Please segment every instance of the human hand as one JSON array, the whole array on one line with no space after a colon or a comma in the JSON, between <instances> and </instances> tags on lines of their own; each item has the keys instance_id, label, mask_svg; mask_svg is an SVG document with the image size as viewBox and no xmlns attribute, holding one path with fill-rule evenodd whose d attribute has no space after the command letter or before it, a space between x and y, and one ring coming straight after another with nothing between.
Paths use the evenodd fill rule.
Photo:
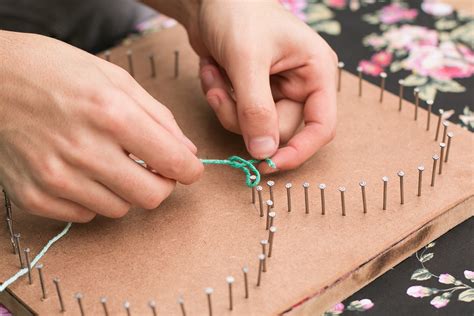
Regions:
<instances>
[{"instance_id":1,"label":"human hand","mask_svg":"<svg viewBox=\"0 0 474 316\"><path fill-rule=\"evenodd\" d=\"M190 18L184 25L187 29L191 44L202 59L200 73L203 89L210 105L225 128L233 132L242 134L250 154L259 159L271 157L280 171L296 168L309 158L320 148L334 138L336 125L336 96L337 56L322 38L306 25L288 12L277 1L221 1L203 0L194 18ZM271 172L275 170L261 165L262 172ZM298 128L303 118L305 127ZM279 148L282 143L286 144Z\"/></svg>"},{"instance_id":2,"label":"human hand","mask_svg":"<svg viewBox=\"0 0 474 316\"><path fill-rule=\"evenodd\" d=\"M42 36L1 31L0 36L0 56L2 60L0 75L2 86L0 93L0 183L17 206L34 214L66 221L85 222L91 220L97 213L109 217L120 217L127 213L132 204L149 210L155 208L173 191L176 181L189 185L198 179L203 170L203 165L195 155L196 147L183 134L168 109L152 97L123 69L64 43ZM139 165L129 157L130 153L146 161L155 174Z\"/></svg>"}]
</instances>

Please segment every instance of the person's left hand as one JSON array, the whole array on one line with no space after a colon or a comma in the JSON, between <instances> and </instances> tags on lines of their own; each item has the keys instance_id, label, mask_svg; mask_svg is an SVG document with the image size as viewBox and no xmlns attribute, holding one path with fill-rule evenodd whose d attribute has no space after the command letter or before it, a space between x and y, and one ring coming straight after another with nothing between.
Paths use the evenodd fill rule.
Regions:
<instances>
[{"instance_id":1,"label":"person's left hand","mask_svg":"<svg viewBox=\"0 0 474 316\"><path fill-rule=\"evenodd\" d=\"M321 37L301 21L288 12L277 1L221 1L203 0L196 17L186 24L191 44L201 58L200 78L207 99L223 126L230 131L242 134L248 150L253 157L260 159L271 157L280 171L296 168L307 160L319 149L334 138L336 125L336 96L337 56ZM276 170L261 165L261 172L271 172ZM299 128L303 117L305 127Z\"/></svg>"}]
</instances>

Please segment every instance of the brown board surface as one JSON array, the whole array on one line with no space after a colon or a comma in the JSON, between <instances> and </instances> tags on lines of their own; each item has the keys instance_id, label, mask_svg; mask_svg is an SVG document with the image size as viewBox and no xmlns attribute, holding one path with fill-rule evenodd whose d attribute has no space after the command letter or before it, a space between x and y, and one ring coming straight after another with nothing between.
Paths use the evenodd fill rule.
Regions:
<instances>
[{"instance_id":1,"label":"brown board surface","mask_svg":"<svg viewBox=\"0 0 474 316\"><path fill-rule=\"evenodd\" d=\"M73 225L69 234L50 249L43 261L49 299L42 301L37 274L31 287L24 277L9 288L37 313L44 315L60 313L52 281L53 277L60 277L67 315L79 315L79 309L73 297L75 292L83 292L86 315L102 314L99 297L107 296L111 314L124 314L123 301L130 301L132 315L152 314L146 302L156 299L158 315L179 315L178 295L183 294L187 315L204 315L209 312L204 287L214 287L212 298L214 315L269 315L281 313L307 299L307 303L294 310L309 314L322 311L336 301L345 297L408 255L403 251L395 252L385 264L360 275L356 283L351 276L367 263L408 240L427 227L439 227L411 244L414 249L472 215L473 177L473 135L455 125L448 127L454 134L450 156L442 175L437 175L435 188L429 186L433 154L439 154L439 143L433 140L438 117L432 116L430 132L425 131L427 113L420 108L418 121L413 121L414 105L404 102L402 113L398 111L398 97L385 92L383 104L378 102L379 88L364 82L362 98L357 95L358 78L344 72L338 102L337 137L299 169L263 178L275 180L276 231L273 252L259 289L256 285L260 240L268 237L264 220L251 202L251 190L244 185L245 179L243 172L224 166L207 166L202 180L190 186L181 186L155 211L133 210L122 219L97 218L91 223ZM136 78L147 91L171 109L184 132L197 146L199 158L222 159L235 154L248 158L241 137L226 132L220 125L202 95L198 75L197 57L188 45L185 33L179 26L135 41L132 45ZM22 234L22 244L36 254L46 242L61 230L65 224L35 217L14 209L14 228ZM5 280L18 270L18 259L11 252L7 230L3 228L0 232L0 280ZM111 61L126 67L126 46L112 50ZM228 311L228 290L225 278L234 275L234 311ZM359 180L367 181L368 214L363 213ZM249 266L250 298L244 299L242 266ZM425 166L422 197L416 197L418 174L417 167L420 163ZM405 205L400 205L398 171L405 171ZM387 210L382 210L382 176L389 176ZM180 74L178 80L173 78L173 51L180 50ZM293 211L287 212L285 186L286 182L292 182ZM326 184L326 215L321 215L319 187L320 182ZM302 182L309 182L310 214L305 214ZM347 216L341 216L339 186L345 186ZM155 52L157 79L150 78L148 55ZM268 190L264 184L264 198L268 199ZM338 288L323 298L324 292ZM130 128L141 128L130 122ZM442 226L430 225L442 221Z\"/></svg>"}]
</instances>

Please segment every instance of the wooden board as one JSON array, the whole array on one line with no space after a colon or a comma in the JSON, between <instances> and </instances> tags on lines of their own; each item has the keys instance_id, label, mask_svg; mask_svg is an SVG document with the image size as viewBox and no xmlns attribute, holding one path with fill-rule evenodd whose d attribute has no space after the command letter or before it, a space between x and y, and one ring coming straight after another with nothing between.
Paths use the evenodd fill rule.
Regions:
<instances>
[{"instance_id":1,"label":"wooden board","mask_svg":"<svg viewBox=\"0 0 474 316\"><path fill-rule=\"evenodd\" d=\"M276 234L273 254L260 287L256 287L259 241L268 237L264 220L250 201L250 189L245 186L243 172L225 166L207 166L203 178L192 186L180 186L160 208L154 211L133 210L125 217L117 220L98 218L89 224L73 226L69 234L49 251L43 260L49 298L41 302L38 280L30 287L25 277L9 288L36 312L45 315L58 314L59 308L52 281L53 277L60 277L68 316L80 312L72 296L77 292L84 292L84 307L87 314L102 314L99 296L108 296L111 314L124 314L122 304L126 300L130 301L132 315L152 314L147 305L149 299L157 300L158 315L180 315L177 297L182 293L188 315L206 315L208 310L204 287L214 287L213 306L216 315L275 315L290 310L296 314L313 315L319 313L355 291L424 245L472 215L473 203L473 135L455 125L448 128L455 133L449 159L441 176L437 175L435 188L429 186L433 154L439 153L439 144L433 140L437 118L432 116L431 131L425 132L427 112L420 109L418 122L413 120L414 106L405 102L402 113L398 112L398 97L385 92L383 104L378 103L379 88L364 82L362 98L357 96L358 79L344 71L338 105L337 138L297 170L272 176L275 183ZM136 78L152 95L171 108L183 130L197 146L200 158L225 158L232 155L248 157L241 138L222 129L204 99L199 85L197 59L187 43L185 32L178 27L142 38L132 44ZM29 246L35 254L65 224L31 216L14 210L15 229L23 234L23 247ZM0 280L5 280L16 271L18 265L16 256L3 254L0 258ZM228 295L225 277L234 275L234 311L227 311ZM416 197L417 167L420 163L426 166L422 197ZM359 182L362 178L368 182L367 192L368 214L363 214ZM388 210L382 211L382 176L389 176ZM112 61L126 67L126 47L119 47L112 52ZM405 205L399 204L398 170L405 171ZM245 300L241 267L249 265L250 298ZM287 213L284 184L292 181L293 212ZM305 181L310 183L310 214L304 214L304 201L302 185ZM326 183L326 215L320 215L319 183ZM177 48L180 52L180 77L173 80L173 52ZM0 250L2 254L11 253L6 230L0 230ZM342 216L338 186L346 186L347 217ZM153 51L156 55L158 77L151 80L148 57ZM130 128L141 128L130 123Z\"/></svg>"}]
</instances>

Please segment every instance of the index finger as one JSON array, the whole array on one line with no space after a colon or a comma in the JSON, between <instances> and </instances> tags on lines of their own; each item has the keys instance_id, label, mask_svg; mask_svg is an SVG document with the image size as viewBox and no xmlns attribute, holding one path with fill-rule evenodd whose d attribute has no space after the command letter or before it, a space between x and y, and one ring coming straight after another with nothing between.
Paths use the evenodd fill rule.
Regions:
<instances>
[{"instance_id":1,"label":"index finger","mask_svg":"<svg viewBox=\"0 0 474 316\"><path fill-rule=\"evenodd\" d=\"M300 132L296 134L288 141L287 145L279 149L271 159L275 164L278 170L288 170L293 169L301 165L313 155L322 147L331 141L335 137L337 111L336 102L336 89L331 85L321 90L313 92L306 101L304 109L304 116L305 126ZM260 168L263 173L268 173L276 171L262 163Z\"/></svg>"},{"instance_id":2,"label":"index finger","mask_svg":"<svg viewBox=\"0 0 474 316\"><path fill-rule=\"evenodd\" d=\"M99 116L99 122L103 128L110 131L117 140L122 148L133 155L142 159L159 174L167 178L176 180L184 184L189 184L195 182L200 176L203 170L203 166L201 162L187 146L165 128L150 117L135 101L122 91L119 90L109 95L108 104L103 110L105 115ZM118 106L123 103L128 104L125 106Z\"/></svg>"}]
</instances>

